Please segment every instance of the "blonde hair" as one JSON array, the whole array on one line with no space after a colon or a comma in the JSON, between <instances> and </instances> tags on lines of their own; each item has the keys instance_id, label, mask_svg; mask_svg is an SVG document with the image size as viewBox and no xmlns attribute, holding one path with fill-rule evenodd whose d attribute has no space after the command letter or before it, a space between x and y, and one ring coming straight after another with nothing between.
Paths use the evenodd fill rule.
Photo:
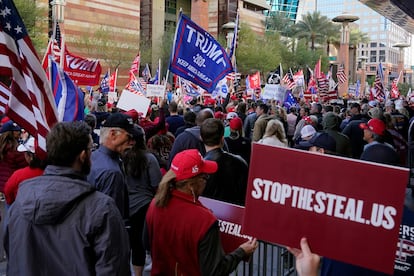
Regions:
<instances>
[{"instance_id":1,"label":"blonde hair","mask_svg":"<svg viewBox=\"0 0 414 276\"><path fill-rule=\"evenodd\" d=\"M165 207L167 206L172 196L172 190L176 189L180 189L184 187L188 184L192 185L194 183L198 181L196 178L198 175L195 176L191 178L185 179L180 181L176 181L176 174L170 169L163 177L161 180L160 184L159 184L157 192L154 198L155 200L155 205L160 208Z\"/></svg>"},{"instance_id":2,"label":"blonde hair","mask_svg":"<svg viewBox=\"0 0 414 276\"><path fill-rule=\"evenodd\" d=\"M288 143L286 138L285 131L284 127L281 121L277 119L271 119L267 124L264 136L262 137L268 137L275 136L283 143L287 145L287 143Z\"/></svg>"}]
</instances>

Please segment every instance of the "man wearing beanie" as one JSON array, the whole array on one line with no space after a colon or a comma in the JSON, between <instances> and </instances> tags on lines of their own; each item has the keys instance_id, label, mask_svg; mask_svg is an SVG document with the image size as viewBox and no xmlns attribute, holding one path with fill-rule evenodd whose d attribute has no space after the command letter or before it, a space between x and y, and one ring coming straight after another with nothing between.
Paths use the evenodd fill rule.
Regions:
<instances>
[{"instance_id":1,"label":"man wearing beanie","mask_svg":"<svg viewBox=\"0 0 414 276\"><path fill-rule=\"evenodd\" d=\"M346 157L351 157L352 155L352 150L349 138L345 135L340 132L339 133L340 118L333 112L327 112L324 116L322 121L323 131L333 138L336 142L336 150L337 154Z\"/></svg>"}]
</instances>

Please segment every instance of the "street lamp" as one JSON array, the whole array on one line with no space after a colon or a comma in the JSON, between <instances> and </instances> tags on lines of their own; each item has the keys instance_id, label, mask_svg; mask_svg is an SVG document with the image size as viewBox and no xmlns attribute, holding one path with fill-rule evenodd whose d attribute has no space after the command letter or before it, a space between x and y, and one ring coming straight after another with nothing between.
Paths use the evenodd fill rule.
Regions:
<instances>
[{"instance_id":1,"label":"street lamp","mask_svg":"<svg viewBox=\"0 0 414 276\"><path fill-rule=\"evenodd\" d=\"M236 25L235 22L229 22L222 25L222 29L226 32L226 40L227 46L226 44L227 50L228 52L231 48L234 36L234 30Z\"/></svg>"},{"instance_id":2,"label":"street lamp","mask_svg":"<svg viewBox=\"0 0 414 276\"><path fill-rule=\"evenodd\" d=\"M403 78L400 77L401 72L403 72L404 68L404 48L408 47L411 45L409 44L404 42L401 42L394 44L393 47L398 48L399 48L399 52L398 67L398 75L399 73L398 81L399 83L403 83Z\"/></svg>"},{"instance_id":3,"label":"street lamp","mask_svg":"<svg viewBox=\"0 0 414 276\"><path fill-rule=\"evenodd\" d=\"M343 83L338 85L338 92L340 96L344 96L348 94L349 66L349 38L350 34L349 27L349 23L351 23L358 20L360 17L348 14L344 14L337 16L331 20L334 22L342 23L341 36L341 41L339 53L339 62L344 65L344 70L347 81Z\"/></svg>"},{"instance_id":4,"label":"street lamp","mask_svg":"<svg viewBox=\"0 0 414 276\"><path fill-rule=\"evenodd\" d=\"M52 17L54 22L64 23L64 10L66 3L66 1L64 0L54 0L50 3L52 7Z\"/></svg>"},{"instance_id":5,"label":"street lamp","mask_svg":"<svg viewBox=\"0 0 414 276\"><path fill-rule=\"evenodd\" d=\"M368 57L366 56L360 56L359 59L361 62L361 82L360 89L362 92L362 97L365 97L365 93L366 85L365 87L366 81L366 62L368 59Z\"/></svg>"}]
</instances>

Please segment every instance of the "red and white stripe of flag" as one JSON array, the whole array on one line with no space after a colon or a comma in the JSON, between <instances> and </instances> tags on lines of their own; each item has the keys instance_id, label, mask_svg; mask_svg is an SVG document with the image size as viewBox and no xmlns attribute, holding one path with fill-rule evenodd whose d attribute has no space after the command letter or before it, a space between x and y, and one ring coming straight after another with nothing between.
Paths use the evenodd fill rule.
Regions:
<instances>
[{"instance_id":1,"label":"red and white stripe of flag","mask_svg":"<svg viewBox=\"0 0 414 276\"><path fill-rule=\"evenodd\" d=\"M341 84L346 82L347 81L347 77L345 73L344 66L345 65L341 64L340 65L337 72L337 77L338 83L340 83Z\"/></svg>"},{"instance_id":2,"label":"red and white stripe of flag","mask_svg":"<svg viewBox=\"0 0 414 276\"><path fill-rule=\"evenodd\" d=\"M0 114L5 114L8 106L10 95L11 92L10 91L9 87L0 82Z\"/></svg>"},{"instance_id":3,"label":"red and white stripe of flag","mask_svg":"<svg viewBox=\"0 0 414 276\"><path fill-rule=\"evenodd\" d=\"M9 118L15 122L37 139L36 152L40 158L46 158L46 136L50 129L57 121L57 115L54 97L44 70L41 65L30 38L26 32L24 25L12 1L8 0L3 0L2 5L9 9L9 13L0 19L0 74L11 77L11 92L7 114ZM7 22L13 22L18 26L14 28L7 28Z\"/></svg>"}]
</instances>

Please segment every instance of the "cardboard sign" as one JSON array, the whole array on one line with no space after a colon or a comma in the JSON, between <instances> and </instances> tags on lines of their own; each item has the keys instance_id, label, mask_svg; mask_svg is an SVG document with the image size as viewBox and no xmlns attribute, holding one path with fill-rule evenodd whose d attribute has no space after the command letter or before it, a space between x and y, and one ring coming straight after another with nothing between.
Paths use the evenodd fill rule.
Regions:
<instances>
[{"instance_id":1,"label":"cardboard sign","mask_svg":"<svg viewBox=\"0 0 414 276\"><path fill-rule=\"evenodd\" d=\"M263 93L262 98L267 99L274 99L280 102L284 102L286 92L286 88L285 88L278 84L277 85L273 84L266 84L264 88L264 92Z\"/></svg>"},{"instance_id":2,"label":"cardboard sign","mask_svg":"<svg viewBox=\"0 0 414 276\"><path fill-rule=\"evenodd\" d=\"M163 85L161 85L147 84L146 96L149 97L162 97L163 99L165 92L165 86Z\"/></svg>"},{"instance_id":3,"label":"cardboard sign","mask_svg":"<svg viewBox=\"0 0 414 276\"><path fill-rule=\"evenodd\" d=\"M252 158L249 175L243 227L245 233L261 240L299 248L300 237L307 237L313 251L320 255L348 263L391 274L393 270L399 227L401 221L405 190L408 178L408 169L377 164L287 148L273 147L254 143L252 147Z\"/></svg>"},{"instance_id":4,"label":"cardboard sign","mask_svg":"<svg viewBox=\"0 0 414 276\"><path fill-rule=\"evenodd\" d=\"M108 103L112 103L111 104L118 101L118 99L117 92L108 92Z\"/></svg>"},{"instance_id":5,"label":"cardboard sign","mask_svg":"<svg viewBox=\"0 0 414 276\"><path fill-rule=\"evenodd\" d=\"M148 98L139 95L129 91L130 90L123 90L118 102L117 107L125 111L130 111L128 110L134 109L138 112L140 112L144 115L142 116L145 117L149 107L150 101Z\"/></svg>"},{"instance_id":6,"label":"cardboard sign","mask_svg":"<svg viewBox=\"0 0 414 276\"><path fill-rule=\"evenodd\" d=\"M202 204L211 210L218 219L222 245L225 253L229 253L235 250L243 243L251 239L251 237L247 235L244 235L242 226L244 210L244 207L204 197L200 197L199 199Z\"/></svg>"}]
</instances>

